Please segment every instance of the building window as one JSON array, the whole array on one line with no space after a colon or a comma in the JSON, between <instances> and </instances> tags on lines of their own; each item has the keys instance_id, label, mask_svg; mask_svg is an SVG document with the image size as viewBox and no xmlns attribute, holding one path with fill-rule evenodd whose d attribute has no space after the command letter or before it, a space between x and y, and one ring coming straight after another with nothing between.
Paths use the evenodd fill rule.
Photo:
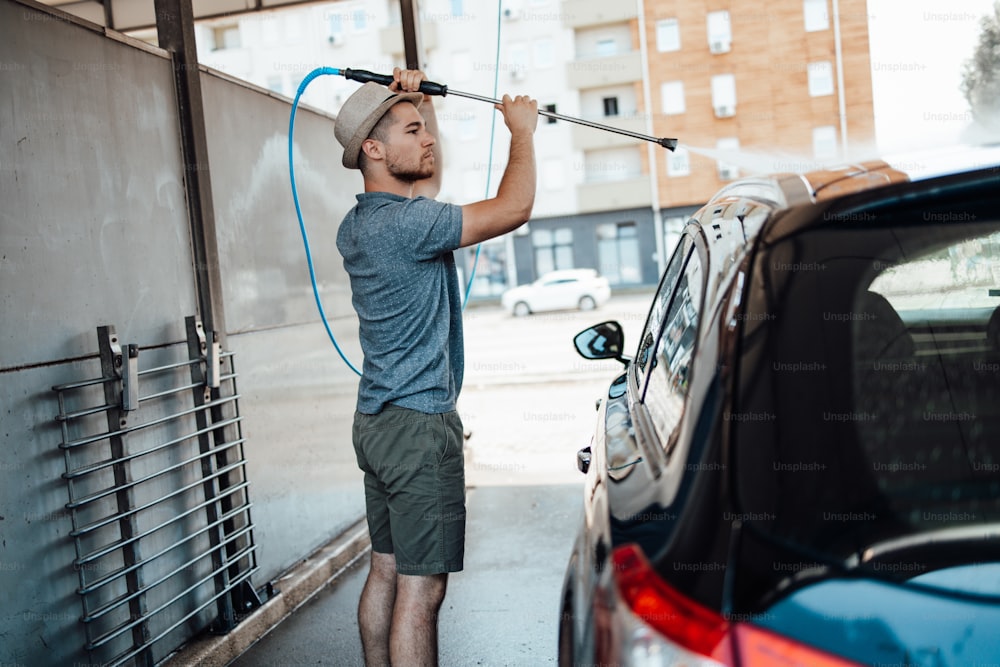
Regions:
<instances>
[{"instance_id":1,"label":"building window","mask_svg":"<svg viewBox=\"0 0 1000 667\"><path fill-rule=\"evenodd\" d=\"M618 99L615 95L610 97L605 97L602 99L603 107L603 115L606 117L618 116L619 112L618 107Z\"/></svg>"},{"instance_id":2,"label":"building window","mask_svg":"<svg viewBox=\"0 0 1000 667\"><path fill-rule=\"evenodd\" d=\"M690 160L690 153L686 148L678 147L673 152L667 151L666 163L667 175L671 177L678 177L690 175L691 171Z\"/></svg>"},{"instance_id":3,"label":"building window","mask_svg":"<svg viewBox=\"0 0 1000 667\"><path fill-rule=\"evenodd\" d=\"M219 50L239 48L241 46L240 31L238 24L229 24L225 25L212 27L214 42L214 50Z\"/></svg>"},{"instance_id":4,"label":"building window","mask_svg":"<svg viewBox=\"0 0 1000 667\"><path fill-rule=\"evenodd\" d=\"M826 30L829 28L829 23L828 0L803 0L804 24L806 32L810 32Z\"/></svg>"},{"instance_id":5,"label":"building window","mask_svg":"<svg viewBox=\"0 0 1000 667\"><path fill-rule=\"evenodd\" d=\"M522 80L530 69L529 64L529 49L527 44L522 42L518 42L510 45L508 50L511 64L510 69L510 75L513 80Z\"/></svg>"},{"instance_id":6,"label":"building window","mask_svg":"<svg viewBox=\"0 0 1000 667\"><path fill-rule=\"evenodd\" d=\"M477 128L476 115L470 111L462 114L458 117L459 133L459 139L462 141L474 141L477 137Z\"/></svg>"},{"instance_id":7,"label":"building window","mask_svg":"<svg viewBox=\"0 0 1000 667\"><path fill-rule=\"evenodd\" d=\"M663 108L664 115L677 115L685 113L686 109L684 91L684 86L682 81L672 81L661 84L661 97Z\"/></svg>"},{"instance_id":8,"label":"building window","mask_svg":"<svg viewBox=\"0 0 1000 667\"><path fill-rule=\"evenodd\" d=\"M668 52L677 51L681 49L679 26L679 21L675 18L659 20L656 24L656 38L657 48L659 52Z\"/></svg>"},{"instance_id":9,"label":"building window","mask_svg":"<svg viewBox=\"0 0 1000 667\"><path fill-rule=\"evenodd\" d=\"M534 64L536 68L547 68L552 67L555 63L553 39L544 39L533 42Z\"/></svg>"},{"instance_id":10,"label":"building window","mask_svg":"<svg viewBox=\"0 0 1000 667\"><path fill-rule=\"evenodd\" d=\"M720 159L717 163L719 179L725 181L733 180L740 177L739 169L736 164ZM734 154L738 152L740 147L738 138L732 137L718 139L716 143L716 149L722 153L729 153Z\"/></svg>"},{"instance_id":11,"label":"building window","mask_svg":"<svg viewBox=\"0 0 1000 667\"><path fill-rule=\"evenodd\" d=\"M664 251L668 262L673 255L682 236L684 228L687 222L688 218L684 216L665 216L663 223Z\"/></svg>"},{"instance_id":12,"label":"building window","mask_svg":"<svg viewBox=\"0 0 1000 667\"><path fill-rule=\"evenodd\" d=\"M597 226L598 254L598 271L607 278L611 284L636 284L641 282L640 256L636 222L603 223Z\"/></svg>"},{"instance_id":13,"label":"building window","mask_svg":"<svg viewBox=\"0 0 1000 667\"><path fill-rule=\"evenodd\" d=\"M821 126L813 129L813 150L814 156L817 160L826 161L837 159L839 150L838 148L837 129L833 126Z\"/></svg>"},{"instance_id":14,"label":"building window","mask_svg":"<svg viewBox=\"0 0 1000 667\"><path fill-rule=\"evenodd\" d=\"M462 176L462 185L465 200L474 201L484 198L485 177L480 175L480 169L472 169L463 171Z\"/></svg>"},{"instance_id":15,"label":"building window","mask_svg":"<svg viewBox=\"0 0 1000 667\"><path fill-rule=\"evenodd\" d=\"M808 83L810 95L814 97L821 96L832 95L834 91L833 66L829 61L822 61L808 64Z\"/></svg>"},{"instance_id":16,"label":"building window","mask_svg":"<svg viewBox=\"0 0 1000 667\"><path fill-rule=\"evenodd\" d=\"M264 43L268 45L273 45L278 43L281 38L279 28L279 20L276 14L262 15L260 22L261 36Z\"/></svg>"},{"instance_id":17,"label":"building window","mask_svg":"<svg viewBox=\"0 0 1000 667\"><path fill-rule=\"evenodd\" d=\"M285 43L292 42L297 42L303 40L303 22L297 19L294 14L287 13L283 15L283 30L284 34L283 39Z\"/></svg>"},{"instance_id":18,"label":"building window","mask_svg":"<svg viewBox=\"0 0 1000 667\"><path fill-rule=\"evenodd\" d=\"M716 118L726 118L731 117L735 114L736 104L736 94L735 77L731 74L714 75L711 80L712 102Z\"/></svg>"},{"instance_id":19,"label":"building window","mask_svg":"<svg viewBox=\"0 0 1000 667\"><path fill-rule=\"evenodd\" d=\"M714 54L726 53L730 51L732 38L730 16L727 10L711 12L707 14L707 26L709 50Z\"/></svg>"},{"instance_id":20,"label":"building window","mask_svg":"<svg viewBox=\"0 0 1000 667\"><path fill-rule=\"evenodd\" d=\"M367 15L365 11L361 10L356 10L353 14L353 27L355 32L363 32L367 30Z\"/></svg>"},{"instance_id":21,"label":"building window","mask_svg":"<svg viewBox=\"0 0 1000 667\"><path fill-rule=\"evenodd\" d=\"M328 40L332 45L342 41L344 32L343 23L343 16L340 14L332 14L328 16Z\"/></svg>"},{"instance_id":22,"label":"building window","mask_svg":"<svg viewBox=\"0 0 1000 667\"><path fill-rule=\"evenodd\" d=\"M267 76L266 87L271 91L279 94L283 94L283 77L280 75Z\"/></svg>"},{"instance_id":23,"label":"building window","mask_svg":"<svg viewBox=\"0 0 1000 667\"><path fill-rule=\"evenodd\" d=\"M473 79L475 67L470 52L465 50L461 51L453 52L451 59L452 69L452 78L457 81L469 81Z\"/></svg>"},{"instance_id":24,"label":"building window","mask_svg":"<svg viewBox=\"0 0 1000 667\"><path fill-rule=\"evenodd\" d=\"M551 113L557 113L557 109L556 104L547 104L543 106L545 110ZM554 124L557 122L557 118L547 117L546 115L546 124Z\"/></svg>"},{"instance_id":25,"label":"building window","mask_svg":"<svg viewBox=\"0 0 1000 667\"><path fill-rule=\"evenodd\" d=\"M471 296L495 296L500 294L507 288L506 249L503 242L484 242L481 246L481 250L470 292ZM476 254L472 252L466 269L469 276L472 271L472 258Z\"/></svg>"},{"instance_id":26,"label":"building window","mask_svg":"<svg viewBox=\"0 0 1000 667\"><path fill-rule=\"evenodd\" d=\"M532 234L532 243L534 251L536 275L541 275L554 270L574 269L572 249L573 235L570 227L551 230L535 230Z\"/></svg>"},{"instance_id":27,"label":"building window","mask_svg":"<svg viewBox=\"0 0 1000 667\"><path fill-rule=\"evenodd\" d=\"M450 4L451 8L451 15L454 17L459 17L463 16L463 4L462 0L451 0Z\"/></svg>"},{"instance_id":28,"label":"building window","mask_svg":"<svg viewBox=\"0 0 1000 667\"><path fill-rule=\"evenodd\" d=\"M603 57L615 55L617 52L617 47L615 39L611 38L597 40L596 49L596 55L599 57Z\"/></svg>"},{"instance_id":29,"label":"building window","mask_svg":"<svg viewBox=\"0 0 1000 667\"><path fill-rule=\"evenodd\" d=\"M564 167L563 160L558 158L545 159L542 163L542 182L546 190L559 190L565 187L565 177L566 171Z\"/></svg>"}]
</instances>

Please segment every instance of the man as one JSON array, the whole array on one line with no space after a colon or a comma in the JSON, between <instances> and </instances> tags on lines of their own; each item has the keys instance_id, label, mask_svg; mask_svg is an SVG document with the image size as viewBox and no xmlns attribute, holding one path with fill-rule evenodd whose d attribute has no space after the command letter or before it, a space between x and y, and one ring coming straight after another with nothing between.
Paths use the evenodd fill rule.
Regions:
<instances>
[{"instance_id":1,"label":"man","mask_svg":"<svg viewBox=\"0 0 1000 667\"><path fill-rule=\"evenodd\" d=\"M534 133L537 123L537 101L506 95L498 106L511 133L509 160L495 198L461 206L434 201L441 183L441 155L432 100L417 91L425 77L421 71L395 69L389 88L367 82L346 101L337 118L334 134L344 148L343 166L362 170L365 191L339 227L337 243L350 279L364 359L352 436L359 466L364 471L367 517L372 544L370 571L360 599L358 617L366 665L429 666L437 664L437 616L445 595L448 574L463 568L465 521L463 426L455 410L464 372L461 301L453 251L510 232L529 219L535 195Z\"/></svg>"}]
</instances>

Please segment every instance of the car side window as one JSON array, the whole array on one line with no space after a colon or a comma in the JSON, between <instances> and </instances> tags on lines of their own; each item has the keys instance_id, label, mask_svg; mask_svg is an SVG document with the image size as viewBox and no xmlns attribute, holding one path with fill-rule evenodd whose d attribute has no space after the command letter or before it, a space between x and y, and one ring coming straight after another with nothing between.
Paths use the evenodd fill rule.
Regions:
<instances>
[{"instance_id":1,"label":"car side window","mask_svg":"<svg viewBox=\"0 0 1000 667\"><path fill-rule=\"evenodd\" d=\"M667 267L657 292L653 299L650 311L642 333L632 367L637 385L640 389L644 386L649 364L657 339L662 329L663 323L684 264L692 249L691 236L683 235L679 241Z\"/></svg>"},{"instance_id":2,"label":"car side window","mask_svg":"<svg viewBox=\"0 0 1000 667\"><path fill-rule=\"evenodd\" d=\"M696 342L703 285L703 269L698 253L693 253L690 258L679 281L665 318L663 329L652 357L644 399L644 404L661 444L669 450L673 444L676 430L681 420L691 375L691 364Z\"/></svg>"}]
</instances>

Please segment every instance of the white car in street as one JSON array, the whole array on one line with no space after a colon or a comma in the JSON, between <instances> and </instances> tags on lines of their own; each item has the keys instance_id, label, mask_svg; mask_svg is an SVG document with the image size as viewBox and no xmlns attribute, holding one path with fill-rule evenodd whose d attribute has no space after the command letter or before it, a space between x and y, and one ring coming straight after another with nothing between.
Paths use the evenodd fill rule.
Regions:
<instances>
[{"instance_id":1,"label":"white car in street","mask_svg":"<svg viewBox=\"0 0 1000 667\"><path fill-rule=\"evenodd\" d=\"M510 313L516 316L523 316L542 311L575 309L591 310L604 303L610 298L611 291L607 278L603 277L594 269L571 269L554 271L545 274L531 284L521 285L505 291L501 297L502 306Z\"/></svg>"}]
</instances>

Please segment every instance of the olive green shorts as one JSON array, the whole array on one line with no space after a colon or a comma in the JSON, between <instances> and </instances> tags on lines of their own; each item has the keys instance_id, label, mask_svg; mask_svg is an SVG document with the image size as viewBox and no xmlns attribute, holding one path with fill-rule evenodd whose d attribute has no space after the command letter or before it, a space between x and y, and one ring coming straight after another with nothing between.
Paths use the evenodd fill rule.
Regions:
<instances>
[{"instance_id":1,"label":"olive green shorts","mask_svg":"<svg viewBox=\"0 0 1000 667\"><path fill-rule=\"evenodd\" d=\"M380 414L371 415L355 412L353 438L358 464L364 474L367 517L373 552L394 554L398 574L426 575L460 571L463 567L466 512L462 421L457 412L427 414L388 404Z\"/></svg>"}]
</instances>

